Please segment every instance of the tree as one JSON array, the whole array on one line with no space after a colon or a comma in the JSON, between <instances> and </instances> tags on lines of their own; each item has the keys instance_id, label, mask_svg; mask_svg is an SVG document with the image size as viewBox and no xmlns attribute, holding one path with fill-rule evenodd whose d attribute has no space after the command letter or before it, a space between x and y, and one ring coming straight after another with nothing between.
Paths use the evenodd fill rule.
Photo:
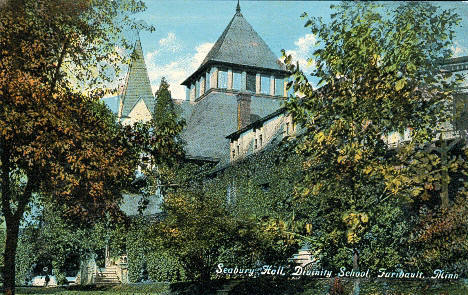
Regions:
<instances>
[{"instance_id":1,"label":"tree","mask_svg":"<svg viewBox=\"0 0 468 295\"><path fill-rule=\"evenodd\" d=\"M353 268L359 269L359 255L369 246L369 242L383 236L371 236L373 228L391 232L394 225L391 218L384 218L389 223L383 224L378 222L382 214L391 216L392 207L410 199L416 186L408 181L415 175L408 172L413 168L411 160L423 144L428 144L441 129L443 123L449 121L451 112L449 105L456 83L448 80L450 73L441 72L439 66L444 59L450 57L450 47L454 32L453 28L459 21L458 15L451 11L443 11L428 3L403 3L392 7L373 3L369 4L345 2L337 6L331 6L334 10L329 25L317 18L309 18L306 24L319 39L319 47L314 53L316 68L311 75L318 78L320 89L315 90L298 66L294 66L290 56L284 58L295 79L292 83L295 92L301 95L290 98L286 104L295 121L304 128L304 134L296 151L306 158L303 165L304 175L302 184L296 187L296 205L306 204L303 208L305 216L315 220L313 233L320 242L315 245L326 254L353 256ZM392 151L384 139L392 132L403 133L408 127L412 127L411 142ZM338 249L330 254L326 244L335 241ZM388 240L381 240L380 249L386 250ZM326 261L338 267L332 256ZM400 238L406 234L404 230L399 232ZM385 250L374 255L386 255Z\"/></svg>"},{"instance_id":2,"label":"tree","mask_svg":"<svg viewBox=\"0 0 468 295\"><path fill-rule=\"evenodd\" d=\"M194 184L189 188L178 189L168 194L165 199L164 208L166 215L165 219L159 223L154 223L151 240L159 240L162 246L178 258L184 268L186 277L190 280L194 280L205 283L211 279L218 263L250 267L262 259L274 252L273 248L278 242L276 231L270 233L257 225L258 221L253 218L238 219L232 216L229 211L229 206L224 202L224 198L219 198L214 195L210 195L198 185ZM267 262L275 263L279 260L271 260Z\"/></svg>"},{"instance_id":3,"label":"tree","mask_svg":"<svg viewBox=\"0 0 468 295\"><path fill-rule=\"evenodd\" d=\"M148 122L139 122L135 124L135 128L141 136L136 139L138 144L142 147L143 162L141 166L141 171L145 178L146 182L143 191L143 195L148 197L158 192L163 194L166 189L177 184L175 180L178 174L176 169L182 169L181 163L183 163L185 155L184 150L184 143L180 136L182 131L185 126L185 121L180 115L172 99L169 89L169 85L163 77L156 95L156 103L152 119Z\"/></svg>"},{"instance_id":4,"label":"tree","mask_svg":"<svg viewBox=\"0 0 468 295\"><path fill-rule=\"evenodd\" d=\"M170 92L169 88L170 86L164 77L162 77L159 88L155 93L156 101L155 108L153 114L154 122L155 126L162 126L176 123L180 121L180 115L177 111Z\"/></svg>"},{"instance_id":5,"label":"tree","mask_svg":"<svg viewBox=\"0 0 468 295\"><path fill-rule=\"evenodd\" d=\"M18 245L16 261L16 283L23 285L28 283L32 275L45 266L55 275L58 284L64 284L66 275L68 271L74 271L78 270L80 266L80 262L89 257L89 255L103 249L105 246L106 241L102 236L109 235L113 236L112 241L116 241L122 235L119 232L121 224L115 224L111 230L108 225L109 221L105 218L93 221L93 224L85 225L78 225L67 221L66 217L62 214L68 210L63 206L51 203L42 204L41 210L35 210L38 214L33 218L28 218L28 222L23 223Z\"/></svg>"},{"instance_id":6,"label":"tree","mask_svg":"<svg viewBox=\"0 0 468 295\"><path fill-rule=\"evenodd\" d=\"M127 139L130 130L122 128L106 112L104 106L94 103L106 91L102 86L117 73L122 57L115 53L116 46L126 47L126 42L121 37L122 29L134 24L128 13L141 11L144 7L139 1L38 1L23 0L7 2L0 12L0 101L0 180L2 213L6 222L6 242L4 254L4 290L6 294L15 294L15 255L17 247L19 226L33 196L39 196L41 202L65 203L73 214L87 220L117 207L120 189L126 185L133 173L138 159L136 148Z\"/></svg>"}]
</instances>

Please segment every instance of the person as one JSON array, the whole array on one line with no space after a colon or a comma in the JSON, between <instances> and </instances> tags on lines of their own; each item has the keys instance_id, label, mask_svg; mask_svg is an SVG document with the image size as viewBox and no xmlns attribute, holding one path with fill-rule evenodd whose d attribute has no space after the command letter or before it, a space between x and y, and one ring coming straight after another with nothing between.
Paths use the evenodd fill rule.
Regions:
<instances>
[{"instance_id":1,"label":"person","mask_svg":"<svg viewBox=\"0 0 468 295\"><path fill-rule=\"evenodd\" d=\"M50 278L48 274L46 274L45 281L45 286L47 287L50 281Z\"/></svg>"}]
</instances>

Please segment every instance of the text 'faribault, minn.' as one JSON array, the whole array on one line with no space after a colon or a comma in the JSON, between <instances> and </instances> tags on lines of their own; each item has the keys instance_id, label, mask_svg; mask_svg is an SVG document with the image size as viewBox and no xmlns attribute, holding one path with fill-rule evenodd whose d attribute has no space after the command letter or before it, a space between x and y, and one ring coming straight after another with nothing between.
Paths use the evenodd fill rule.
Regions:
<instances>
[{"instance_id":1,"label":"text 'faribault, minn.'","mask_svg":"<svg viewBox=\"0 0 468 295\"><path fill-rule=\"evenodd\" d=\"M459 279L459 274L453 273L447 273L441 269L434 270L430 276L420 271L413 272L409 272L402 270L388 270L384 268L381 268L377 271L372 271L368 269L364 271L347 270L345 267L341 267L339 271L335 272L331 270L323 269L308 269L302 266L272 265L264 265L260 267L253 268L237 267L239 266L227 267L222 263L218 263L215 273L219 275L258 277L259 276L284 276L328 278L335 276L346 278L375 278L398 279L427 279L454 280Z\"/></svg>"}]
</instances>

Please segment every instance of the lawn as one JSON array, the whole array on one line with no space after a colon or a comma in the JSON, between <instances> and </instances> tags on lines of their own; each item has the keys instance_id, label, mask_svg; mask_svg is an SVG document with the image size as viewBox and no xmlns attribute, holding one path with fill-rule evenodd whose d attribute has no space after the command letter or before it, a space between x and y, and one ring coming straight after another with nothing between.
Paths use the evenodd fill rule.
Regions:
<instances>
[{"instance_id":1,"label":"lawn","mask_svg":"<svg viewBox=\"0 0 468 295\"><path fill-rule=\"evenodd\" d=\"M122 285L110 287L78 286L41 288L37 287L17 287L17 295L30 294L43 294L84 295L91 294L114 295L167 295L171 294L186 295L214 295L219 287L223 285L226 281L214 281L203 286L199 284L194 284L186 282L171 285L167 283L139 284ZM441 282L435 283L427 281L415 281L394 280L390 281L373 281L361 282L361 295L468 295L468 280L462 280L447 282ZM240 281L229 294L236 295L326 295L330 290L331 279L299 280L266 280L253 279ZM336 294L351 294L353 284L352 280L342 280L340 284L342 288Z\"/></svg>"},{"instance_id":2,"label":"lawn","mask_svg":"<svg viewBox=\"0 0 468 295\"><path fill-rule=\"evenodd\" d=\"M152 284L143 284L121 285L110 287L98 287L72 286L67 288L65 287L52 287L48 288L38 287L18 287L15 293L19 295L28 294L37 294L76 295L81 294L85 295L89 294L114 295L165 295L169 294L169 284L165 283L156 283Z\"/></svg>"}]
</instances>

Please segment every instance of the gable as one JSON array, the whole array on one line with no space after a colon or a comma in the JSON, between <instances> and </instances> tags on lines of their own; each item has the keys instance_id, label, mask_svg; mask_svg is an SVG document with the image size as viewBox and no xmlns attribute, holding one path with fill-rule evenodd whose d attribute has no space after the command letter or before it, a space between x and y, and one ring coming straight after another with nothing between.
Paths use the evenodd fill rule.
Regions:
<instances>
[{"instance_id":1,"label":"gable","mask_svg":"<svg viewBox=\"0 0 468 295\"><path fill-rule=\"evenodd\" d=\"M152 115L147 106L143 98L140 98L133 108L131 110L127 118L123 119L122 122L125 125L131 125L139 121L147 122L148 121L152 119Z\"/></svg>"}]
</instances>

